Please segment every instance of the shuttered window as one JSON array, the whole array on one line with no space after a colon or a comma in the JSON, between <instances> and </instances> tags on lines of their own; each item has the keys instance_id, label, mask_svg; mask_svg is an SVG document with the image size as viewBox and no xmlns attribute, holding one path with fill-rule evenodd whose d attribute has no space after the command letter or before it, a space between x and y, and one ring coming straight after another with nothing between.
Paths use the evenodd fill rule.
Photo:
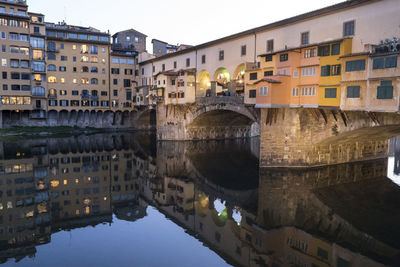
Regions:
<instances>
[{"instance_id":1,"label":"shuttered window","mask_svg":"<svg viewBox=\"0 0 400 267\"><path fill-rule=\"evenodd\" d=\"M347 98L360 98L360 86L348 86L347 89Z\"/></svg>"},{"instance_id":2,"label":"shuttered window","mask_svg":"<svg viewBox=\"0 0 400 267\"><path fill-rule=\"evenodd\" d=\"M336 98L337 96L337 88L325 88L325 98Z\"/></svg>"},{"instance_id":3,"label":"shuttered window","mask_svg":"<svg viewBox=\"0 0 400 267\"><path fill-rule=\"evenodd\" d=\"M380 87L379 85L377 88L377 99L393 99L393 89L392 82L391 80L387 80L385 81L381 81Z\"/></svg>"}]
</instances>

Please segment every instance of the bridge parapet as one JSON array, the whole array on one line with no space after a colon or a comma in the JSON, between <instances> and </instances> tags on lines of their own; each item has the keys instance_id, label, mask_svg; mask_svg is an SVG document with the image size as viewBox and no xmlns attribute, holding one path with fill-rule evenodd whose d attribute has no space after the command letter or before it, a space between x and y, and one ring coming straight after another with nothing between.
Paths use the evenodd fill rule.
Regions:
<instances>
[{"instance_id":1,"label":"bridge parapet","mask_svg":"<svg viewBox=\"0 0 400 267\"><path fill-rule=\"evenodd\" d=\"M200 97L196 98L196 104L201 105L207 105L226 104L244 104L244 97L240 96L212 96L208 97Z\"/></svg>"}]
</instances>

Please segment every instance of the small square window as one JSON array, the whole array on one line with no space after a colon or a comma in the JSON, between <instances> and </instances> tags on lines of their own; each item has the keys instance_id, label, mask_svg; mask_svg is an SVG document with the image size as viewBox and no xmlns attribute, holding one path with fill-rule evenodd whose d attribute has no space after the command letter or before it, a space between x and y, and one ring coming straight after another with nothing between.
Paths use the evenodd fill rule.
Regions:
<instances>
[{"instance_id":1,"label":"small square window","mask_svg":"<svg viewBox=\"0 0 400 267\"><path fill-rule=\"evenodd\" d=\"M280 62L283 62L288 61L288 54L287 53L285 54L281 54L280 57Z\"/></svg>"},{"instance_id":2,"label":"small square window","mask_svg":"<svg viewBox=\"0 0 400 267\"><path fill-rule=\"evenodd\" d=\"M272 39L270 40L268 40L267 43L267 52L272 52L274 49L274 40Z\"/></svg>"},{"instance_id":3,"label":"small square window","mask_svg":"<svg viewBox=\"0 0 400 267\"><path fill-rule=\"evenodd\" d=\"M355 21L353 20L354 21L349 21L344 23L343 28L343 36L345 37L349 36L353 36L355 33Z\"/></svg>"},{"instance_id":4,"label":"small square window","mask_svg":"<svg viewBox=\"0 0 400 267\"><path fill-rule=\"evenodd\" d=\"M309 32L305 32L301 33L301 45L305 45L309 44Z\"/></svg>"},{"instance_id":5,"label":"small square window","mask_svg":"<svg viewBox=\"0 0 400 267\"><path fill-rule=\"evenodd\" d=\"M242 45L244 46L241 46L241 56L245 56L247 51L246 52L247 48L246 45Z\"/></svg>"},{"instance_id":6,"label":"small square window","mask_svg":"<svg viewBox=\"0 0 400 267\"><path fill-rule=\"evenodd\" d=\"M222 51L219 51L219 59L220 61L224 60L224 50L220 50Z\"/></svg>"}]
</instances>

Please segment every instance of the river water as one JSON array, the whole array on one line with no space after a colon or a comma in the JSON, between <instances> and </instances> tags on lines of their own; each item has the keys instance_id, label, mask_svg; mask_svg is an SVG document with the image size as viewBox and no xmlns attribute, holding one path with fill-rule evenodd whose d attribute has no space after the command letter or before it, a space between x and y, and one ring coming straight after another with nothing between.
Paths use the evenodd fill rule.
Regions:
<instances>
[{"instance_id":1,"label":"river water","mask_svg":"<svg viewBox=\"0 0 400 267\"><path fill-rule=\"evenodd\" d=\"M11 138L0 143L0 266L257 266L298 266L307 267L340 266L400 266L400 139L393 139L390 145L389 158L303 170L283 169L258 169L259 139L218 141L176 142L156 142L153 135L145 133L116 133L36 138Z\"/></svg>"}]
</instances>

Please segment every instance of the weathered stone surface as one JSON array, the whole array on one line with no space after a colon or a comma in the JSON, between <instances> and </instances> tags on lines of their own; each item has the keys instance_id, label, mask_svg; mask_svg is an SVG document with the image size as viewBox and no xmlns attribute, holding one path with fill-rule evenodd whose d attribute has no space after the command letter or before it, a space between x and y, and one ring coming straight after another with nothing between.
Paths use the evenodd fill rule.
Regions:
<instances>
[{"instance_id":1,"label":"weathered stone surface","mask_svg":"<svg viewBox=\"0 0 400 267\"><path fill-rule=\"evenodd\" d=\"M259 112L252 107L247 107L234 97L227 97L215 98L211 97L201 99L194 104L182 105L165 105L161 103L157 105L157 136L158 140L194 140L217 139L226 139L251 137L259 135L259 128L258 124Z\"/></svg>"},{"instance_id":2,"label":"weathered stone surface","mask_svg":"<svg viewBox=\"0 0 400 267\"><path fill-rule=\"evenodd\" d=\"M103 112L99 111L70 111L63 110L59 112L55 111L49 111L46 118L39 119L31 117L31 114L27 111L16 112L14 111L4 111L0 112L0 128L6 128L16 126L37 127L35 126L46 127L64 126L86 128L86 127L97 128L128 128L144 130L150 130L155 129L155 112L147 108L146 109L137 111L114 112L110 111Z\"/></svg>"},{"instance_id":3,"label":"weathered stone surface","mask_svg":"<svg viewBox=\"0 0 400 267\"><path fill-rule=\"evenodd\" d=\"M326 165L385 157L388 152L388 139L400 133L400 115L392 113L371 113L354 111L350 112L331 111L314 109L262 109L261 114L261 132L260 163L261 167L300 167Z\"/></svg>"}]
</instances>

